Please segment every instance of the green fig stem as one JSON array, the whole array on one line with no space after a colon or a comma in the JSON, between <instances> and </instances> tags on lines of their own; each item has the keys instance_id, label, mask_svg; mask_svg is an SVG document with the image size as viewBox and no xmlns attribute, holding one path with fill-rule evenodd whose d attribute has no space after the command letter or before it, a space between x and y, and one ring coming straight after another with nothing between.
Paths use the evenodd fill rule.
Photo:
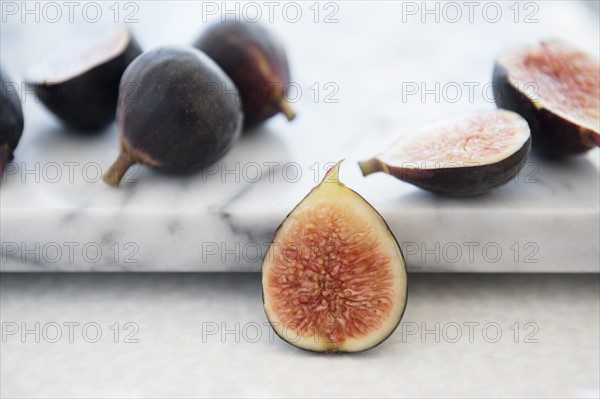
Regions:
<instances>
[{"instance_id":1,"label":"green fig stem","mask_svg":"<svg viewBox=\"0 0 600 399\"><path fill-rule=\"evenodd\" d=\"M12 156L12 152L8 147L8 145L3 145L5 146L0 147L0 184L3 180L3 176L5 164L11 160Z\"/></svg>"},{"instance_id":2,"label":"green fig stem","mask_svg":"<svg viewBox=\"0 0 600 399\"><path fill-rule=\"evenodd\" d=\"M367 160L358 162L361 171L364 177L365 176L377 172L382 171L382 168L381 163L378 159L374 158Z\"/></svg>"},{"instance_id":3,"label":"green fig stem","mask_svg":"<svg viewBox=\"0 0 600 399\"><path fill-rule=\"evenodd\" d=\"M285 115L289 122L296 118L296 114L288 102L283 98L279 100L278 105L281 112Z\"/></svg>"},{"instance_id":4,"label":"green fig stem","mask_svg":"<svg viewBox=\"0 0 600 399\"><path fill-rule=\"evenodd\" d=\"M127 171L136 162L126 151L121 151L117 159L102 177L102 180L107 184L114 187L118 186Z\"/></svg>"}]
</instances>

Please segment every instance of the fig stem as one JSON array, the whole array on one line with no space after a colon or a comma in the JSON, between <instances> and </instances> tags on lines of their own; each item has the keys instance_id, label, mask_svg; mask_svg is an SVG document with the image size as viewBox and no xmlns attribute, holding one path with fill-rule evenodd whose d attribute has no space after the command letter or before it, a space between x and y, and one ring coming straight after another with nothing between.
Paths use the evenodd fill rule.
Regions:
<instances>
[{"instance_id":1,"label":"fig stem","mask_svg":"<svg viewBox=\"0 0 600 399\"><path fill-rule=\"evenodd\" d=\"M296 118L296 114L288 102L283 98L279 100L278 105L281 112L285 115L289 122Z\"/></svg>"},{"instance_id":2,"label":"fig stem","mask_svg":"<svg viewBox=\"0 0 600 399\"><path fill-rule=\"evenodd\" d=\"M340 183L339 178L339 170L341 165L344 161L346 159L341 159L341 160L337 162L334 166L328 169L325 176L323 181L333 182L336 183Z\"/></svg>"},{"instance_id":3,"label":"fig stem","mask_svg":"<svg viewBox=\"0 0 600 399\"><path fill-rule=\"evenodd\" d=\"M378 172L382 170L380 161L375 158L374 158L367 160L358 162L361 171L364 177L365 176L366 176L373 173Z\"/></svg>"},{"instance_id":4,"label":"fig stem","mask_svg":"<svg viewBox=\"0 0 600 399\"><path fill-rule=\"evenodd\" d=\"M12 151L8 148L8 144L0 147L0 184L3 180L3 176L5 164L11 160L12 156Z\"/></svg>"},{"instance_id":5,"label":"fig stem","mask_svg":"<svg viewBox=\"0 0 600 399\"><path fill-rule=\"evenodd\" d=\"M107 184L114 187L118 186L127 171L136 162L126 151L121 151L117 159L102 177L102 180Z\"/></svg>"}]
</instances>

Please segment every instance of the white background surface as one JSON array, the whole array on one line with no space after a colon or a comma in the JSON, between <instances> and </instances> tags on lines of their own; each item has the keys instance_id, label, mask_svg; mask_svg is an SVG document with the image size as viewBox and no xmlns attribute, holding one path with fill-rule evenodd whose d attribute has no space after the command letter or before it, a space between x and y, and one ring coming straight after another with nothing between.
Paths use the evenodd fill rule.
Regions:
<instances>
[{"instance_id":1,"label":"white background surface","mask_svg":"<svg viewBox=\"0 0 600 399\"><path fill-rule=\"evenodd\" d=\"M59 343L35 342L33 336L27 336L24 344L20 334L9 336L1 346L1 395L8 398L161 397L471 397L571 398L599 396L600 288L598 275L455 275L413 274L409 276L409 300L403 323L389 339L373 350L353 355L318 355L297 349L270 335L262 307L259 274L159 274L19 275L3 274L0 282L2 322L32 323L79 322L73 342L69 344L66 327ZM139 343L123 343L124 335L116 343L109 327L115 323L137 323ZM99 343L87 343L81 333L82 325L96 321L104 331ZM433 329L438 322L441 332L438 344L434 335L408 334L411 323ZM532 337L537 343L524 343L527 333L523 328L529 321L540 328ZM503 334L494 344L495 331L490 327L485 338L482 329L488 323L497 323ZM462 326L462 338L452 344L455 334L450 322ZM520 323L521 332L517 344L510 328L516 322ZM471 344L465 323L477 323ZM222 325L231 331L239 323L239 333L222 334ZM216 335L203 334L210 328L216 324L220 330ZM261 338L255 343L256 326L261 326ZM55 333L48 329L48 337L53 338Z\"/></svg>"}]
</instances>

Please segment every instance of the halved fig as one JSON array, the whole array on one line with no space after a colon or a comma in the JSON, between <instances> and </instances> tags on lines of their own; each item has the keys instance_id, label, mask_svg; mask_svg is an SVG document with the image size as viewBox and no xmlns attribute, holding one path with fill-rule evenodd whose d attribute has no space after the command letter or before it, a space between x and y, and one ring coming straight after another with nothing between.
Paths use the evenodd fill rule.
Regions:
<instances>
[{"instance_id":1,"label":"halved fig","mask_svg":"<svg viewBox=\"0 0 600 399\"><path fill-rule=\"evenodd\" d=\"M120 79L127 66L142 52L137 42L126 28L115 30L84 38L56 51L52 55L28 70L25 82L33 88L37 96L47 108L68 125L78 131L88 132L97 131L114 121L118 97Z\"/></svg>"},{"instance_id":2,"label":"halved fig","mask_svg":"<svg viewBox=\"0 0 600 399\"><path fill-rule=\"evenodd\" d=\"M383 153L369 160L358 162L364 176L381 171L421 188L434 192L455 195L470 195L482 193L505 184L517 175L524 165L531 148L531 140L529 127L526 121L517 114L509 111L500 110L481 112L434 124L401 138Z\"/></svg>"},{"instance_id":3,"label":"halved fig","mask_svg":"<svg viewBox=\"0 0 600 399\"><path fill-rule=\"evenodd\" d=\"M493 74L493 85L495 101L498 107L514 111L523 116L530 125L534 148L551 155L564 155L581 153L600 145L600 67L598 61L589 55L559 41L543 42L535 47L518 49L504 54L497 60Z\"/></svg>"},{"instance_id":4,"label":"halved fig","mask_svg":"<svg viewBox=\"0 0 600 399\"><path fill-rule=\"evenodd\" d=\"M262 269L263 303L267 317L274 331L285 341L299 348L320 352L355 352L369 349L379 344L392 334L402 318L407 303L407 274L403 255L396 240L381 216L365 199L338 180L340 162L330 169L324 179L291 212L277 230L263 262Z\"/></svg>"}]
</instances>

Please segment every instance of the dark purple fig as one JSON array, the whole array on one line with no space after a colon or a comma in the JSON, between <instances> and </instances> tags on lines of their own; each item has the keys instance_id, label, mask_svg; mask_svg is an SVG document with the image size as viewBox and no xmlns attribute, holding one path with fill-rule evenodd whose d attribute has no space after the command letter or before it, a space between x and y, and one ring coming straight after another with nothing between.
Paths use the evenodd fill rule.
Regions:
<instances>
[{"instance_id":1,"label":"dark purple fig","mask_svg":"<svg viewBox=\"0 0 600 399\"><path fill-rule=\"evenodd\" d=\"M284 113L288 120L294 119L295 114L285 97L285 90L290 81L290 73L287 56L281 43L270 32L260 25L253 23L228 21L223 23L218 23L208 28L195 42L194 46L203 51L219 64L232 80L240 92L245 121L245 126L251 126L262 122L280 112Z\"/></svg>"},{"instance_id":2,"label":"dark purple fig","mask_svg":"<svg viewBox=\"0 0 600 399\"><path fill-rule=\"evenodd\" d=\"M0 111L0 181L2 181L3 172L5 163L13 160L13 153L19 143L24 127L24 122L20 98L16 89L17 86L4 72L0 67L1 96Z\"/></svg>"},{"instance_id":3,"label":"dark purple fig","mask_svg":"<svg viewBox=\"0 0 600 399\"><path fill-rule=\"evenodd\" d=\"M597 60L582 51L577 50L562 42L543 42L535 47L518 49L505 53L497 60L493 75L495 100L498 107L514 111L523 116L530 125L534 148L548 155L557 156L582 153L600 145L600 67Z\"/></svg>"},{"instance_id":4,"label":"dark purple fig","mask_svg":"<svg viewBox=\"0 0 600 399\"><path fill-rule=\"evenodd\" d=\"M358 162L364 176L381 171L421 188L434 192L452 195L470 195L482 193L505 184L516 176L524 165L531 148L531 140L529 127L526 121L517 114L509 111L499 110L478 113L435 124L403 137L397 141L383 153L370 160Z\"/></svg>"},{"instance_id":5,"label":"dark purple fig","mask_svg":"<svg viewBox=\"0 0 600 399\"><path fill-rule=\"evenodd\" d=\"M221 159L230 149L240 134L243 120L238 93L233 83L214 61L195 48L163 47L141 54L126 70L121 81L117 120L120 136L121 151L117 160L102 178L108 185L117 186L128 168L136 162L155 169L177 174L187 174L198 170Z\"/></svg>"},{"instance_id":6,"label":"dark purple fig","mask_svg":"<svg viewBox=\"0 0 600 399\"><path fill-rule=\"evenodd\" d=\"M122 75L127 66L142 52L139 45L127 29L121 28L92 37L88 37L73 45L60 49L42 62L29 70L25 82L31 86L42 103L68 126L79 132L90 132L99 131L114 120L118 97L119 83Z\"/></svg>"}]
</instances>

